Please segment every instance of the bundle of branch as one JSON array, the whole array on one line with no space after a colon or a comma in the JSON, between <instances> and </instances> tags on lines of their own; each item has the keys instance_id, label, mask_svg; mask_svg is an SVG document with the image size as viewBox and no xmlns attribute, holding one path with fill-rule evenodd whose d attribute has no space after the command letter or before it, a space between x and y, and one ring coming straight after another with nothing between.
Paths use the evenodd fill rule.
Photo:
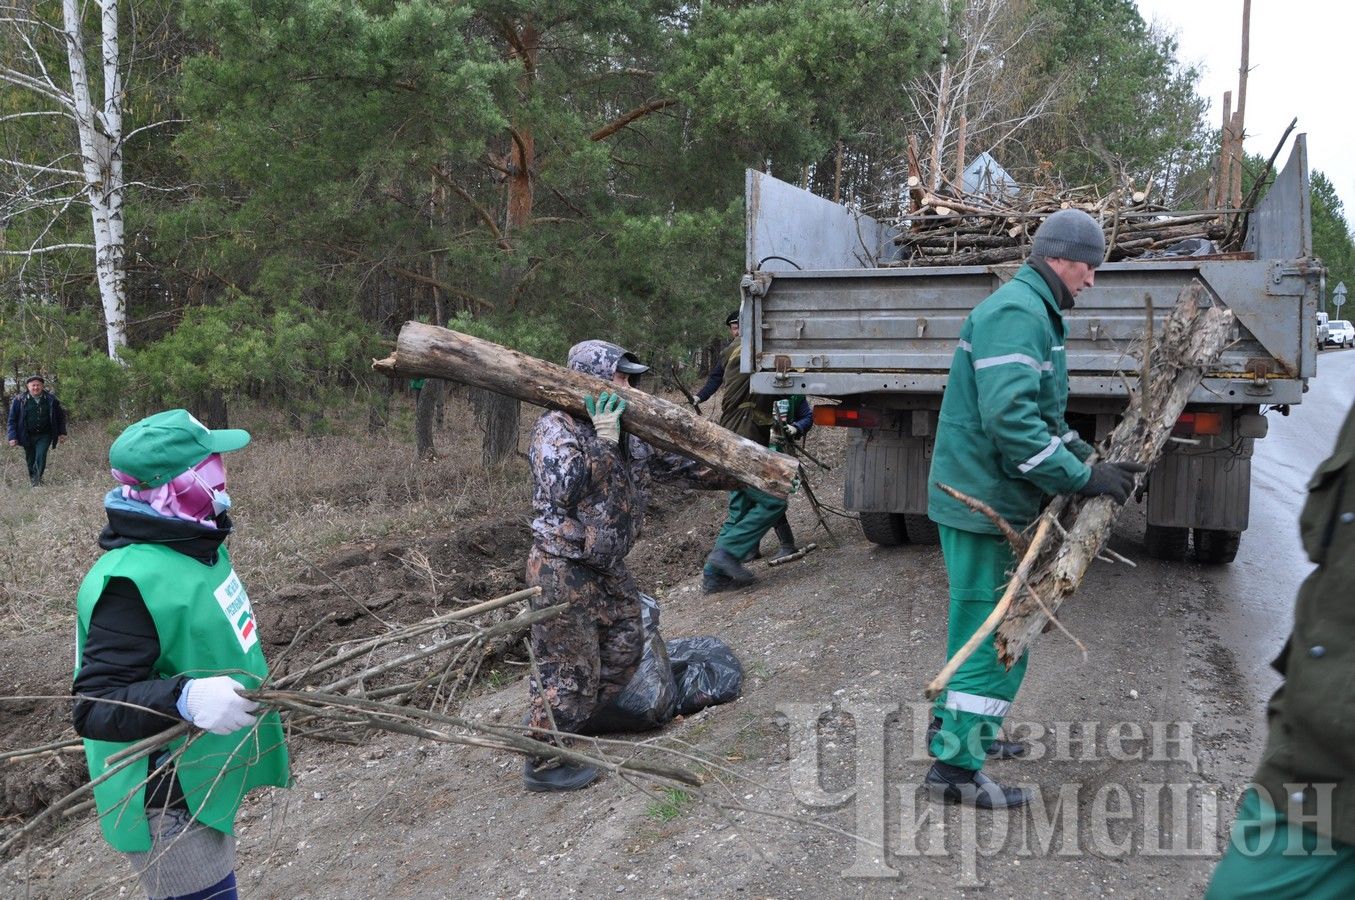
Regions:
<instances>
[{"instance_id":1,"label":"bundle of branch","mask_svg":"<svg viewBox=\"0 0 1355 900\"><path fill-rule=\"evenodd\" d=\"M354 643L348 642L326 648L318 660L275 679L271 686L278 688L313 686L329 692L347 692L373 698L401 696L409 700L422 688L434 683L443 689L451 680L450 692L474 679L483 660L498 653L524 631L564 610L563 604L540 610L523 609L513 619L477 622L493 612L540 594L540 587L533 587L415 622Z\"/></svg>"},{"instance_id":2,"label":"bundle of branch","mask_svg":"<svg viewBox=\"0 0 1355 900\"><path fill-rule=\"evenodd\" d=\"M490 725L432 711L315 690L294 691L267 689L243 693L268 707L280 710L286 721L324 719L335 728L359 735L380 731L411 736L435 742L526 755L592 766L617 775L632 775L670 785L699 788L709 780L706 775L652 758L658 756L685 756L654 745L615 740L587 739L587 743L571 746L541 741L527 729ZM201 734L182 724L135 743L108 758L109 769L99 778L84 784L49 804L45 810L0 840L0 859L59 815L70 819L93 808L92 788L138 761L154 754L169 743L188 735L189 739L158 763L160 771L171 771L189 743ZM540 733L540 738L553 738L558 732Z\"/></svg>"},{"instance_id":3,"label":"bundle of branch","mask_svg":"<svg viewBox=\"0 0 1355 900\"><path fill-rule=\"evenodd\" d=\"M684 407L634 388L619 386L472 336L417 322L407 322L400 331L394 356L372 362L375 370L392 377L428 376L461 382L548 408L561 410L586 418L582 397L606 390L621 394L628 405L621 421L623 429L653 445L689 457L744 484L781 498L787 497L799 468L796 460L738 436Z\"/></svg>"},{"instance_id":4,"label":"bundle of branch","mask_svg":"<svg viewBox=\"0 0 1355 900\"><path fill-rule=\"evenodd\" d=\"M903 249L905 260L888 265L917 266L987 265L1019 261L1028 253L1031 236L1044 218L1062 209L1079 208L1100 221L1106 233L1109 261L1134 258L1193 237L1220 242L1219 252L1233 251L1240 238L1225 227L1218 211L1172 212L1148 202L1151 184L1139 191L1129 184L1104 196L1089 196L1080 189L1055 191L1031 189L1016 197L998 198L969 194L953 189L948 194L914 191L914 211L895 240Z\"/></svg>"},{"instance_id":5,"label":"bundle of branch","mask_svg":"<svg viewBox=\"0 0 1355 900\"><path fill-rule=\"evenodd\" d=\"M1050 504L1034 525L1030 541L1000 520L1020 560L1001 599L985 622L926 688L927 697L935 698L970 654L993 634L999 657L1009 669L1023 654L1035 636L1057 621L1054 617L1061 603L1077 589L1092 561L1102 555L1121 505L1105 495L1077 502L1064 495ZM1216 362L1229 341L1233 326L1233 312L1209 303L1207 294L1196 280L1182 291L1157 340L1153 340L1151 301L1142 353L1140 383L1121 421L1109 438L1105 460L1138 462L1150 467L1159 459L1178 417L1209 366ZM982 498L974 498L980 508Z\"/></svg>"}]
</instances>

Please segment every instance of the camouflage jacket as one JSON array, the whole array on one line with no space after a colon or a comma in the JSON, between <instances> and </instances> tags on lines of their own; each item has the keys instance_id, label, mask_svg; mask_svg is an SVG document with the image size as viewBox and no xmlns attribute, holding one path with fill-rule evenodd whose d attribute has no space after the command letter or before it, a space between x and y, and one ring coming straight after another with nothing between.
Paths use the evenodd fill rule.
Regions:
<instances>
[{"instance_id":1,"label":"camouflage jacket","mask_svg":"<svg viewBox=\"0 0 1355 900\"><path fill-rule=\"evenodd\" d=\"M549 554L579 561L600 570L612 570L624 560L640 533L652 478L708 489L731 488L731 480L696 462L673 453L662 453L633 435L623 433L621 445L598 439L590 420L559 411L543 413L533 428L529 453L533 479L533 540L539 548ZM610 380L625 350L604 341L585 341L570 350L569 368Z\"/></svg>"}]
</instances>

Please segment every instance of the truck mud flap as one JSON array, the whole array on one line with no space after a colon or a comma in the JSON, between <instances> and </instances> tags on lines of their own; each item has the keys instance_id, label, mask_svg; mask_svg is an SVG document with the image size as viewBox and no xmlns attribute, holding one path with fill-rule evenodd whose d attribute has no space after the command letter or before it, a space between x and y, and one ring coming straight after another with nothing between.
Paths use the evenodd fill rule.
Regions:
<instances>
[{"instance_id":1,"label":"truck mud flap","mask_svg":"<svg viewBox=\"0 0 1355 900\"><path fill-rule=\"evenodd\" d=\"M1248 528L1251 473L1251 441L1243 441L1244 451L1238 452L1228 449L1199 453L1182 452L1165 454L1152 471L1148 487L1147 520L1151 525L1239 532Z\"/></svg>"},{"instance_id":2,"label":"truck mud flap","mask_svg":"<svg viewBox=\"0 0 1355 900\"><path fill-rule=\"evenodd\" d=\"M927 504L927 479L931 463L932 438L885 434L872 430L863 430L854 434L849 448L844 489L844 505L847 510L925 515Z\"/></svg>"}]
</instances>

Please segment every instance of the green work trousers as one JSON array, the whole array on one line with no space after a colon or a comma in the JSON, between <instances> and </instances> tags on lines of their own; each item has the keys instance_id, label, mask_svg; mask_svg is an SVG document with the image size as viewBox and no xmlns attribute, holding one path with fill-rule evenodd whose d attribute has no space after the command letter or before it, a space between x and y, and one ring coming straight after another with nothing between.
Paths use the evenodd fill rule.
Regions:
<instances>
[{"instance_id":1,"label":"green work trousers","mask_svg":"<svg viewBox=\"0 0 1355 900\"><path fill-rule=\"evenodd\" d=\"M1251 788L1245 793L1235 821L1229 846L1216 869L1206 894L1206 900L1242 900L1246 898L1329 900L1355 897L1355 846L1332 840L1328 844L1314 831L1290 822Z\"/></svg>"},{"instance_id":2,"label":"green work trousers","mask_svg":"<svg viewBox=\"0 0 1355 900\"><path fill-rule=\"evenodd\" d=\"M741 560L756 548L765 534L785 512L788 506L788 502L750 488L730 491L728 514L716 540L716 547L725 549L737 560Z\"/></svg>"},{"instance_id":3,"label":"green work trousers","mask_svg":"<svg viewBox=\"0 0 1355 900\"><path fill-rule=\"evenodd\" d=\"M52 442L52 435L48 433L36 435L28 435L28 442L24 447L31 486L41 484L47 463L48 452Z\"/></svg>"},{"instance_id":4,"label":"green work trousers","mask_svg":"<svg viewBox=\"0 0 1355 900\"><path fill-rule=\"evenodd\" d=\"M931 742L930 749L939 761L976 771L982 768L988 746L994 741L1023 679L1027 661L1026 654L1008 671L998 659L992 639L984 640L950 679L946 691L937 698L934 714L941 719L941 729ZM940 540L949 582L948 660L962 647L987 618L1006 589L1007 573L1014 563L1010 546L1002 536L965 531L939 524Z\"/></svg>"}]
</instances>

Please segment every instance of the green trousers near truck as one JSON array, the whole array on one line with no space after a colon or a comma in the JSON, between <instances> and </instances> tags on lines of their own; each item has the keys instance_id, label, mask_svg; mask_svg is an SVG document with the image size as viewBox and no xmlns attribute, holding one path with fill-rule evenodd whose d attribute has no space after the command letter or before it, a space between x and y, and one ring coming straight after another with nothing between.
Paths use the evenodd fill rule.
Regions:
<instances>
[{"instance_id":1,"label":"green trousers near truck","mask_svg":"<svg viewBox=\"0 0 1355 900\"><path fill-rule=\"evenodd\" d=\"M715 548L727 550L735 560L741 560L758 547L762 538L786 511L788 507L787 501L754 489L741 489L730 492L728 515L717 537Z\"/></svg>"},{"instance_id":2,"label":"green trousers near truck","mask_svg":"<svg viewBox=\"0 0 1355 900\"><path fill-rule=\"evenodd\" d=\"M946 691L937 698L934 713L941 721L941 727L929 746L938 761L974 771L982 769L987 749L997 737L1003 721L1022 682L1027 664L1026 654L1009 670L999 661L993 641L987 640L967 659L950 680ZM956 654L991 613L1003 593L1014 561L1010 546L1001 535L970 532L942 524L938 528L949 584L949 606L947 660Z\"/></svg>"},{"instance_id":3,"label":"green trousers near truck","mask_svg":"<svg viewBox=\"0 0 1355 900\"><path fill-rule=\"evenodd\" d=\"M1313 830L1291 822L1268 802L1261 799L1254 788L1248 788L1238 812L1228 849L1214 873L1204 900L1244 900L1248 898L1330 900L1355 897L1355 847L1333 839L1323 839Z\"/></svg>"}]
</instances>

